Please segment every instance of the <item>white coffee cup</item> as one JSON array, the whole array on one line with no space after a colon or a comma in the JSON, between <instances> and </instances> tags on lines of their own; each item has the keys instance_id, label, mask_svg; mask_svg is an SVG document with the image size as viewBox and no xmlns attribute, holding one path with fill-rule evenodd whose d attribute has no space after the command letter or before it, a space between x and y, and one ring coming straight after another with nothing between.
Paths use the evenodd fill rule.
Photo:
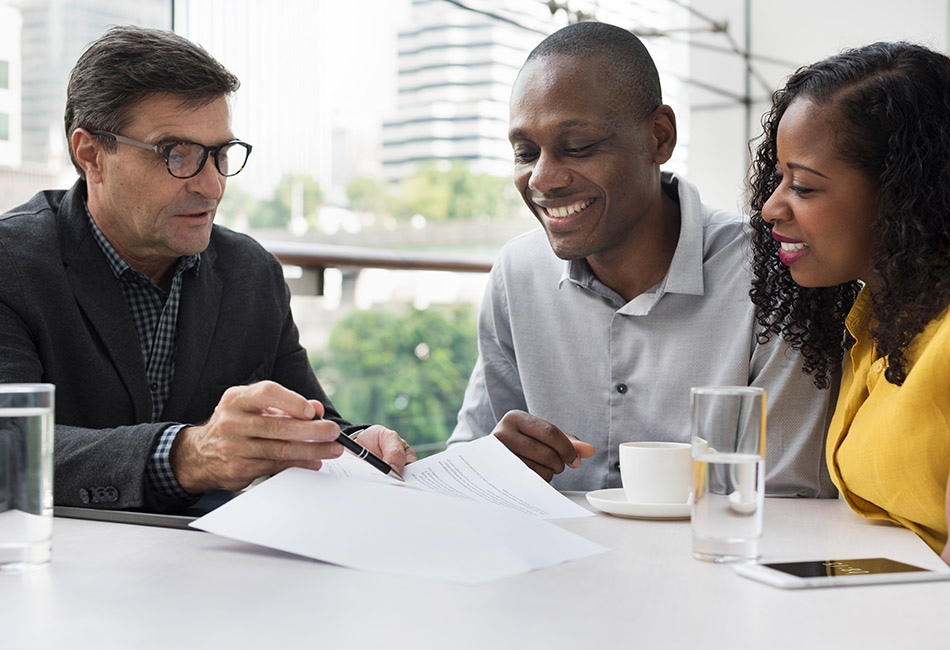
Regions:
<instances>
[{"instance_id":1,"label":"white coffee cup","mask_svg":"<svg viewBox=\"0 0 950 650\"><path fill-rule=\"evenodd\" d=\"M687 443L667 442L628 442L619 444L620 470L623 487L627 501L632 503L649 504L683 504L688 503L691 491L692 473L691 445Z\"/></svg>"}]
</instances>

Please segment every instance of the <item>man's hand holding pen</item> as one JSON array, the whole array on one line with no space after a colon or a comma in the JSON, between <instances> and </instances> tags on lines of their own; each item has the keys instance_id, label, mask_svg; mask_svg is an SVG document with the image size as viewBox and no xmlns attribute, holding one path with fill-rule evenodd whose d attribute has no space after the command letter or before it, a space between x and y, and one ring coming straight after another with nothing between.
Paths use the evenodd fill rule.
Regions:
<instances>
[{"instance_id":1,"label":"man's hand holding pen","mask_svg":"<svg viewBox=\"0 0 950 650\"><path fill-rule=\"evenodd\" d=\"M323 460L339 457L343 452L340 427L332 421L323 420L324 408L320 402L306 398L270 380L244 386L232 387L225 392L210 419L203 425L183 428L175 438L170 458L175 475L184 490L195 495L214 488L233 490L242 489L260 476L272 475L290 467L320 469ZM381 425L372 425L355 436L360 444L400 473L406 464L417 459L411 447L393 431Z\"/></svg>"}]
</instances>

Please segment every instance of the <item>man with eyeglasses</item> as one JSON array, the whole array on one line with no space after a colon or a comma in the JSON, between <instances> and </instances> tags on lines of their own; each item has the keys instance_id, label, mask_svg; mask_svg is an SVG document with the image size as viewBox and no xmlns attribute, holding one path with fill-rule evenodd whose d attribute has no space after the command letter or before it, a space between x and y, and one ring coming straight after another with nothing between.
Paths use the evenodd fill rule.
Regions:
<instances>
[{"instance_id":1,"label":"man with eyeglasses","mask_svg":"<svg viewBox=\"0 0 950 650\"><path fill-rule=\"evenodd\" d=\"M170 32L118 26L90 45L73 68L68 85L65 123L71 156L80 178L69 191L48 190L0 217L0 382L49 382L56 385L56 414L54 499L57 505L171 511L187 507L211 489L240 490L257 478L290 467L320 468L321 460L341 455L343 447L335 440L350 424L336 411L314 375L291 314L288 289L277 260L252 239L212 224L227 180L243 168L253 147L233 137L228 99L240 81L200 47ZM416 456L395 432L376 424L359 434L359 441L399 471Z\"/></svg>"}]
</instances>

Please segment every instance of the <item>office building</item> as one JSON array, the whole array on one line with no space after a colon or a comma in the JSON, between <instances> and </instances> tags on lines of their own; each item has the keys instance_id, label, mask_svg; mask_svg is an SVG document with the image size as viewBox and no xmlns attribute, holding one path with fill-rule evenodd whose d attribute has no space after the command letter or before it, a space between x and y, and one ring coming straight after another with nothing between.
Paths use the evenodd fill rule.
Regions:
<instances>
[{"instance_id":1,"label":"office building","mask_svg":"<svg viewBox=\"0 0 950 650\"><path fill-rule=\"evenodd\" d=\"M68 75L86 45L103 33L108 25L129 24L166 28L171 26L171 6L168 0L138 0L134 2L118 2L110 0L0 0L0 205L11 206L24 201L37 191L53 187L69 187L76 177L69 158L63 123Z\"/></svg>"},{"instance_id":2,"label":"office building","mask_svg":"<svg viewBox=\"0 0 950 650\"><path fill-rule=\"evenodd\" d=\"M69 167L68 152L63 128L66 88L69 73L87 44L101 35L109 25L133 24L168 29L171 23L171 10L169 0L139 0L135 2L116 2L112 0L21 0L22 24L23 92L23 166L31 165L55 174L65 167Z\"/></svg>"},{"instance_id":3,"label":"office building","mask_svg":"<svg viewBox=\"0 0 950 650\"><path fill-rule=\"evenodd\" d=\"M510 146L507 141L508 99L512 82L527 53L544 37L548 23L543 22L545 7L531 16L522 12L516 19L522 27L439 0L413 0L409 23L398 35L398 105L396 115L383 125L383 169L387 179L396 180L411 175L423 163L433 159L441 161L466 160L475 172L502 175L510 174L511 162ZM479 6L490 6L502 15L501 2L483 2Z\"/></svg>"},{"instance_id":4,"label":"office building","mask_svg":"<svg viewBox=\"0 0 950 650\"><path fill-rule=\"evenodd\" d=\"M379 175L379 130L384 111L390 111L394 79L395 26L403 12L404 0L378 0L350 4L333 0L282 0L279 5L252 0L177 0L176 31L202 45L242 80L234 102L234 134L254 145L252 162L233 184L260 198L268 198L285 174L315 178L331 200L340 199L347 181L360 174Z\"/></svg>"},{"instance_id":5,"label":"office building","mask_svg":"<svg viewBox=\"0 0 950 650\"><path fill-rule=\"evenodd\" d=\"M20 49L20 33L21 17L17 7L0 4L0 167L19 167L21 155L21 143L20 124L22 117L21 81L22 67Z\"/></svg>"},{"instance_id":6,"label":"office building","mask_svg":"<svg viewBox=\"0 0 950 650\"><path fill-rule=\"evenodd\" d=\"M548 34L579 17L595 18L633 29L647 24L651 30L661 30L682 14L682 7L664 2L659 8L618 1L559 3L514 3L492 0L465 3L465 7L442 0L412 0L409 24L398 33L398 105L396 114L383 126L383 162L385 177L395 181L410 175L427 161L467 160L474 172L505 176L511 173L511 149L507 139L508 103L511 86L528 53ZM672 67L677 74L663 83L667 93L677 94L679 87L675 77L684 73L688 58L674 45L662 42L647 42L662 71Z\"/></svg>"}]
</instances>

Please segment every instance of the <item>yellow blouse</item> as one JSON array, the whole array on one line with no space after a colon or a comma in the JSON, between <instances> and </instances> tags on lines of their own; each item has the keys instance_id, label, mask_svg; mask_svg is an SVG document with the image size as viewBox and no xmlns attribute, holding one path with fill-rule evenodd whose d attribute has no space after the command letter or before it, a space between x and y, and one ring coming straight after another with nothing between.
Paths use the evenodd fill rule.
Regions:
<instances>
[{"instance_id":1,"label":"yellow blouse","mask_svg":"<svg viewBox=\"0 0 950 650\"><path fill-rule=\"evenodd\" d=\"M846 358L837 405L827 439L826 458L833 481L853 510L865 517L890 520L913 530L938 554L947 542L945 501L950 459L950 316L946 313L931 322L914 341L906 356L908 372L903 386L892 385L885 378L886 359L879 358L868 335L868 316L871 306L870 292L864 288L848 316L845 326L857 341Z\"/></svg>"}]
</instances>

